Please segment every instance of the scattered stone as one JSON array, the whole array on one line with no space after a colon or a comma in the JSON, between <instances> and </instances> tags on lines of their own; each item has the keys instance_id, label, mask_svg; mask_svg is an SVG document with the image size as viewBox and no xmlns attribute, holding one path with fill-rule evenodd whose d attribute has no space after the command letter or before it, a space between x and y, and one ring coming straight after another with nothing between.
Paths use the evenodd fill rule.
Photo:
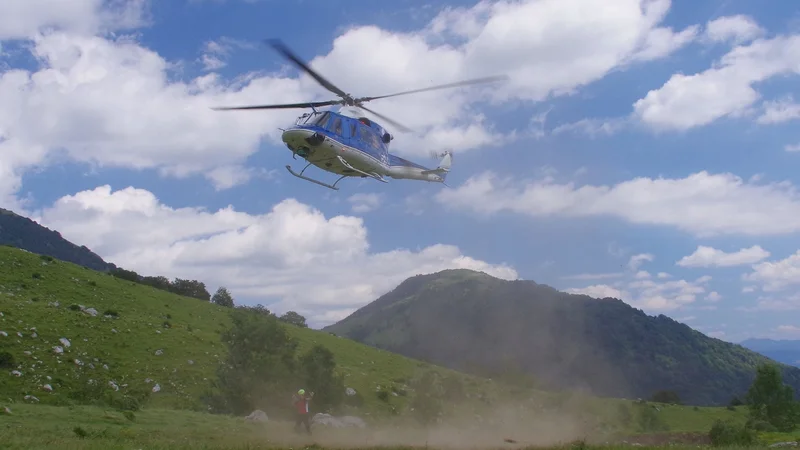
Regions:
<instances>
[{"instance_id":1,"label":"scattered stone","mask_svg":"<svg viewBox=\"0 0 800 450\"><path fill-rule=\"evenodd\" d=\"M108 383L111 388L116 391L120 390L119 389L119 386L113 381L109 381Z\"/></svg>"},{"instance_id":2,"label":"scattered stone","mask_svg":"<svg viewBox=\"0 0 800 450\"><path fill-rule=\"evenodd\" d=\"M69 348L71 345L70 341L66 338L61 337L59 340L63 346L65 348Z\"/></svg>"},{"instance_id":3,"label":"scattered stone","mask_svg":"<svg viewBox=\"0 0 800 450\"><path fill-rule=\"evenodd\" d=\"M21 372L17 370L14 370L10 372L10 374L17 377L21 377L22 375L22 373Z\"/></svg>"},{"instance_id":4,"label":"scattered stone","mask_svg":"<svg viewBox=\"0 0 800 450\"><path fill-rule=\"evenodd\" d=\"M10 408L8 407L4 407L3 410L3 414L8 415L12 415L12 412ZM0 314L2 314L1 312Z\"/></svg>"},{"instance_id":5,"label":"scattered stone","mask_svg":"<svg viewBox=\"0 0 800 450\"><path fill-rule=\"evenodd\" d=\"M163 355L163 351L162 349L158 349L155 353L156 356L159 356Z\"/></svg>"},{"instance_id":6,"label":"scattered stone","mask_svg":"<svg viewBox=\"0 0 800 450\"><path fill-rule=\"evenodd\" d=\"M769 445L770 448L789 447L794 447L798 446L798 442L797 441L793 441L791 442L780 442Z\"/></svg>"},{"instance_id":7,"label":"scattered stone","mask_svg":"<svg viewBox=\"0 0 800 450\"><path fill-rule=\"evenodd\" d=\"M194 363L194 361L192 360L188 360L188 364L191 365L195 364Z\"/></svg>"},{"instance_id":8,"label":"scattered stone","mask_svg":"<svg viewBox=\"0 0 800 450\"><path fill-rule=\"evenodd\" d=\"M245 416L245 421L250 422L266 422L268 421L268 417L265 412L264 412L260 410L256 410L251 413L251 414L246 417Z\"/></svg>"},{"instance_id":9,"label":"scattered stone","mask_svg":"<svg viewBox=\"0 0 800 450\"><path fill-rule=\"evenodd\" d=\"M46 384L42 386L42 389L49 392L52 392L53 390L52 386L50 384Z\"/></svg>"},{"instance_id":10,"label":"scattered stone","mask_svg":"<svg viewBox=\"0 0 800 450\"><path fill-rule=\"evenodd\" d=\"M54 346L53 349L54 352L58 354L60 354L64 352L63 348L60 346Z\"/></svg>"},{"instance_id":11,"label":"scattered stone","mask_svg":"<svg viewBox=\"0 0 800 450\"><path fill-rule=\"evenodd\" d=\"M0 331L0 336L5 337L9 336L8 335L7 332L3 331Z\"/></svg>"},{"instance_id":12,"label":"scattered stone","mask_svg":"<svg viewBox=\"0 0 800 450\"><path fill-rule=\"evenodd\" d=\"M160 385L158 383L154 385L152 389L152 392L155 393L159 392L161 389Z\"/></svg>"},{"instance_id":13,"label":"scattered stone","mask_svg":"<svg viewBox=\"0 0 800 450\"><path fill-rule=\"evenodd\" d=\"M18 337L22 338L23 336L23 334L22 333L18 331L17 333L16 333Z\"/></svg>"},{"instance_id":14,"label":"scattered stone","mask_svg":"<svg viewBox=\"0 0 800 450\"><path fill-rule=\"evenodd\" d=\"M25 395L24 398L24 400L33 402L38 403L39 401L40 400L36 397L31 395Z\"/></svg>"},{"instance_id":15,"label":"scattered stone","mask_svg":"<svg viewBox=\"0 0 800 450\"><path fill-rule=\"evenodd\" d=\"M83 312L93 317L97 316L98 315L98 311L94 308L86 308L88 309L83 309Z\"/></svg>"},{"instance_id":16,"label":"scattered stone","mask_svg":"<svg viewBox=\"0 0 800 450\"><path fill-rule=\"evenodd\" d=\"M353 388L347 387L345 392L347 396L352 396L356 395L356 391Z\"/></svg>"}]
</instances>

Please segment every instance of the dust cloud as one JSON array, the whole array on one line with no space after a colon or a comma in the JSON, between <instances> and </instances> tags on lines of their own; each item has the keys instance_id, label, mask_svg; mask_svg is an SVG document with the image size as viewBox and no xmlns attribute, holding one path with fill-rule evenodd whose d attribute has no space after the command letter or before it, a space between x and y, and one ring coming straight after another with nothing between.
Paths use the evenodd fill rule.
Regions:
<instances>
[{"instance_id":1,"label":"dust cloud","mask_svg":"<svg viewBox=\"0 0 800 450\"><path fill-rule=\"evenodd\" d=\"M313 436L295 433L292 422L270 423L263 436L271 443L292 447L314 445L329 448L406 447L429 447L445 449L510 448L538 446L551 446L581 440L590 440L591 425L568 411L552 412L540 412L524 411L518 406L509 405L488 408L475 417L456 419L452 418L444 419L438 424L422 427L413 422L398 418L372 423L366 428L329 428L315 424L312 429Z\"/></svg>"}]
</instances>

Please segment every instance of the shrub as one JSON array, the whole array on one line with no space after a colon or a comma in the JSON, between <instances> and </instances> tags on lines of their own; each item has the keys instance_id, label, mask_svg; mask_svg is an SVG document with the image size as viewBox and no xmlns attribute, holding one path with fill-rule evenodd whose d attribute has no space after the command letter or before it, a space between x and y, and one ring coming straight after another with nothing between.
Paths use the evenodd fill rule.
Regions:
<instances>
[{"instance_id":1,"label":"shrub","mask_svg":"<svg viewBox=\"0 0 800 450\"><path fill-rule=\"evenodd\" d=\"M14 367L15 363L14 357L11 353L4 351L0 353L0 368L10 368Z\"/></svg>"},{"instance_id":2,"label":"shrub","mask_svg":"<svg viewBox=\"0 0 800 450\"><path fill-rule=\"evenodd\" d=\"M723 421L717 420L710 429L709 436L713 446L751 446L757 444L757 436L755 430L742 425L736 425L729 421Z\"/></svg>"}]
</instances>

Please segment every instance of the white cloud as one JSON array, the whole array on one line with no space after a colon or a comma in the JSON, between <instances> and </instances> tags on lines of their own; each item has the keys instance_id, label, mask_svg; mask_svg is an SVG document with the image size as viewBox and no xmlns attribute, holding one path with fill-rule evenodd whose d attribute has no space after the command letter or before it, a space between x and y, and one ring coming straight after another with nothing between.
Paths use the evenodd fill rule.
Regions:
<instances>
[{"instance_id":1,"label":"white cloud","mask_svg":"<svg viewBox=\"0 0 800 450\"><path fill-rule=\"evenodd\" d=\"M226 58L228 58L234 49L249 49L251 50L257 47L253 44L248 42L227 37L219 38L221 39L208 41L204 43L199 61L203 64L203 69L207 71L215 71L227 66Z\"/></svg>"},{"instance_id":2,"label":"white cloud","mask_svg":"<svg viewBox=\"0 0 800 450\"><path fill-rule=\"evenodd\" d=\"M693 75L675 74L660 88L649 91L647 95L634 103L634 117L650 127L661 130L687 130L694 127L706 125L725 116L740 116L748 113L747 109L761 97L753 86L776 76L800 73L800 34L757 40L745 46L735 47L709 69Z\"/></svg>"},{"instance_id":3,"label":"white cloud","mask_svg":"<svg viewBox=\"0 0 800 450\"><path fill-rule=\"evenodd\" d=\"M713 42L730 42L734 44L739 44L753 40L765 34L765 30L756 23L751 17L744 15L723 16L708 22L705 29L704 38Z\"/></svg>"},{"instance_id":4,"label":"white cloud","mask_svg":"<svg viewBox=\"0 0 800 450\"><path fill-rule=\"evenodd\" d=\"M382 194L368 193L370 194L359 193L351 196L348 199L352 206L352 211L356 213L363 213L371 211L378 208L380 205L384 196Z\"/></svg>"},{"instance_id":5,"label":"white cloud","mask_svg":"<svg viewBox=\"0 0 800 450\"><path fill-rule=\"evenodd\" d=\"M157 170L168 176L204 175L220 187L231 185L232 181L219 183L212 171L219 167L238 167L265 140L277 144L277 128L293 120L298 111L240 112L214 112L209 106L253 103L255 98L276 102L292 102L332 97L307 76L296 78L275 74L247 74L235 80L224 80L213 72L190 80L176 81L174 69L179 65L128 37L105 38L91 34L143 25L145 0L122 1L76 0L68 8L56 0L8 0L0 5L0 36L31 40L31 52L42 65L37 71L13 70L3 72L0 79L0 129L2 133L3 184L0 199L7 205L26 169L47 163L56 150L70 159L98 165ZM690 39L692 27L676 33L658 26L669 10L670 0L621 0L610 7L605 0L533 0L522 2L482 2L472 8L451 9L436 18L425 29L406 33L392 32L373 26L352 27L335 39L330 54L310 58L310 64L353 95L377 95L490 74L508 74L512 79L505 85L433 92L384 100L374 108L419 131L417 135L399 135L393 144L399 152L418 157L452 144L456 136L459 150L504 144L516 136L495 130L470 108L475 99L541 100L553 95L568 94L634 62L665 56ZM207 69L220 68L232 43L222 39L206 43ZM441 43L443 37L456 34L463 38L459 44ZM57 31L39 36L38 30L55 25Z\"/></svg>"},{"instance_id":6,"label":"white cloud","mask_svg":"<svg viewBox=\"0 0 800 450\"><path fill-rule=\"evenodd\" d=\"M722 298L721 294L715 291L711 291L705 298L705 300L712 302L717 302L721 300Z\"/></svg>"},{"instance_id":7,"label":"white cloud","mask_svg":"<svg viewBox=\"0 0 800 450\"><path fill-rule=\"evenodd\" d=\"M771 253L756 245L749 248L743 248L735 252L729 253L707 246L698 246L696 250L690 255L684 257L675 264L682 267L728 267L755 263L769 257Z\"/></svg>"},{"instance_id":8,"label":"white cloud","mask_svg":"<svg viewBox=\"0 0 800 450\"><path fill-rule=\"evenodd\" d=\"M459 187L438 192L434 198L448 208L464 210L486 215L509 212L535 217L613 217L636 224L669 226L701 236L728 234L755 235L772 235L790 233L800 230L800 198L795 187L787 182L766 184L753 180L745 181L732 174L713 174L703 171L681 178L652 178L639 177L613 185L578 185L574 183L558 184L549 179L529 181L497 176L490 171L471 177Z\"/></svg>"},{"instance_id":9,"label":"white cloud","mask_svg":"<svg viewBox=\"0 0 800 450\"><path fill-rule=\"evenodd\" d=\"M17 39L27 39L43 31L59 30L86 35L134 28L144 25L146 21L146 0L10 0L3 0L0 4L0 40Z\"/></svg>"},{"instance_id":10,"label":"white cloud","mask_svg":"<svg viewBox=\"0 0 800 450\"><path fill-rule=\"evenodd\" d=\"M564 276L560 279L571 280L590 280L599 279L618 278L623 276L626 274L623 272L617 272L613 273L592 273Z\"/></svg>"},{"instance_id":11,"label":"white cloud","mask_svg":"<svg viewBox=\"0 0 800 450\"><path fill-rule=\"evenodd\" d=\"M752 265L753 271L742 276L744 280L752 282L761 283L764 291L772 292L779 291L790 286L800 285L800 249L797 252L781 260L775 261L767 261Z\"/></svg>"},{"instance_id":12,"label":"white cloud","mask_svg":"<svg viewBox=\"0 0 800 450\"><path fill-rule=\"evenodd\" d=\"M800 327L793 325L780 325L775 328L775 332L780 338L789 339L796 339L800 338Z\"/></svg>"},{"instance_id":13,"label":"white cloud","mask_svg":"<svg viewBox=\"0 0 800 450\"><path fill-rule=\"evenodd\" d=\"M239 212L230 207L211 212L198 208L172 208L162 204L150 191L128 188L112 192L108 185L63 197L33 217L43 225L59 230L65 238L91 248L107 260L143 274L203 280L211 289L221 285L227 286L234 296L251 304L277 302L271 307L276 311L296 310L317 324L339 319L390 290L409 276L452 268L466 268L483 271L503 279L517 279L517 271L505 265L495 265L463 255L456 246L434 245L415 251L400 249L378 253L369 251L367 232L360 218L348 216L325 217L320 211L291 199L280 202L266 214L254 215Z\"/></svg>"},{"instance_id":14,"label":"white cloud","mask_svg":"<svg viewBox=\"0 0 800 450\"><path fill-rule=\"evenodd\" d=\"M795 103L791 95L778 100L770 101L765 101L763 104L764 113L756 119L757 123L764 124L774 124L786 122L800 118L800 104Z\"/></svg>"},{"instance_id":15,"label":"white cloud","mask_svg":"<svg viewBox=\"0 0 800 450\"><path fill-rule=\"evenodd\" d=\"M571 293L588 295L597 298L611 297L619 299L633 306L646 311L657 312L662 311L673 311L687 306L695 302L698 296L706 291L706 285L712 277L704 276L694 281L679 280L659 282L652 279L636 279L628 281L617 286L612 286L601 284L580 288L572 288L565 290Z\"/></svg>"},{"instance_id":16,"label":"white cloud","mask_svg":"<svg viewBox=\"0 0 800 450\"><path fill-rule=\"evenodd\" d=\"M735 309L746 312L773 311L780 311L780 312L800 310L800 294L782 295L776 295L762 296L758 298L754 306L740 306Z\"/></svg>"},{"instance_id":17,"label":"white cloud","mask_svg":"<svg viewBox=\"0 0 800 450\"><path fill-rule=\"evenodd\" d=\"M671 277L671 275L665 272L660 272L657 274L657 278L662 279L672 278Z\"/></svg>"},{"instance_id":18,"label":"white cloud","mask_svg":"<svg viewBox=\"0 0 800 450\"><path fill-rule=\"evenodd\" d=\"M790 152L800 152L800 143L796 144L789 144L784 147L785 151Z\"/></svg>"},{"instance_id":19,"label":"white cloud","mask_svg":"<svg viewBox=\"0 0 800 450\"><path fill-rule=\"evenodd\" d=\"M756 292L754 291L758 288L755 286L746 286L742 288L742 293L749 293Z\"/></svg>"},{"instance_id":20,"label":"white cloud","mask_svg":"<svg viewBox=\"0 0 800 450\"><path fill-rule=\"evenodd\" d=\"M652 254L645 253L641 254L637 254L630 257L628 264L628 268L633 271L636 271L645 262L651 262L654 260L654 256Z\"/></svg>"}]
</instances>

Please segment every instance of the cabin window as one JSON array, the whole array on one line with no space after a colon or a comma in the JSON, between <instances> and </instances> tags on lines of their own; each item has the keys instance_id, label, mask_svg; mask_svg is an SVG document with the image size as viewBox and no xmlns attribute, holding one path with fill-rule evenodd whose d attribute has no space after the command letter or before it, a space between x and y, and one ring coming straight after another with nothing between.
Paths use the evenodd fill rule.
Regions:
<instances>
[{"instance_id":1,"label":"cabin window","mask_svg":"<svg viewBox=\"0 0 800 450\"><path fill-rule=\"evenodd\" d=\"M331 126L330 130L334 133L340 135L342 135L342 119L339 117L335 117Z\"/></svg>"},{"instance_id":2,"label":"cabin window","mask_svg":"<svg viewBox=\"0 0 800 450\"><path fill-rule=\"evenodd\" d=\"M381 148L380 142L377 135L374 131L367 127L359 124L359 138L365 143L370 146L374 148Z\"/></svg>"}]
</instances>

